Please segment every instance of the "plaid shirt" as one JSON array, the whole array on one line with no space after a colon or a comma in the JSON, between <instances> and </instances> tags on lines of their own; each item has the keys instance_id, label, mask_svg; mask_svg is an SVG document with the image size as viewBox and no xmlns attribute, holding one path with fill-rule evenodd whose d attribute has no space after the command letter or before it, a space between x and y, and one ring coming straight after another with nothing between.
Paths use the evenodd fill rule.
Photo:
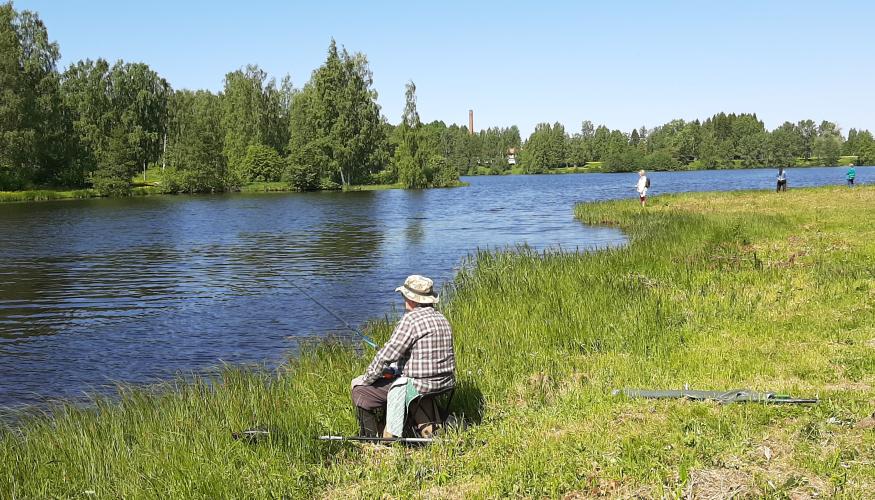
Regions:
<instances>
[{"instance_id":1,"label":"plaid shirt","mask_svg":"<svg viewBox=\"0 0 875 500\"><path fill-rule=\"evenodd\" d=\"M432 307L419 307L404 315L396 327L387 343L379 350L364 374L364 383L372 384L382 377L383 369L392 363L397 362L402 376L413 378L415 387L422 395L453 387L455 383L455 361L451 328L449 323L443 315Z\"/></svg>"}]
</instances>

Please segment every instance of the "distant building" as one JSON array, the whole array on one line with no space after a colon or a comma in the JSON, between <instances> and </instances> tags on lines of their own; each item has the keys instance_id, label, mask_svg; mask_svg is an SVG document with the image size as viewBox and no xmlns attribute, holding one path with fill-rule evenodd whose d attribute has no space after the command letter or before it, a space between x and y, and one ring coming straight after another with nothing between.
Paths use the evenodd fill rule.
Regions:
<instances>
[{"instance_id":1,"label":"distant building","mask_svg":"<svg viewBox=\"0 0 875 500\"><path fill-rule=\"evenodd\" d=\"M474 113L472 109L469 109L469 135L473 135L474 133Z\"/></svg>"},{"instance_id":2,"label":"distant building","mask_svg":"<svg viewBox=\"0 0 875 500\"><path fill-rule=\"evenodd\" d=\"M517 157L519 152L517 148L509 148L506 155L507 159L507 163L510 165L516 165L517 163Z\"/></svg>"}]
</instances>

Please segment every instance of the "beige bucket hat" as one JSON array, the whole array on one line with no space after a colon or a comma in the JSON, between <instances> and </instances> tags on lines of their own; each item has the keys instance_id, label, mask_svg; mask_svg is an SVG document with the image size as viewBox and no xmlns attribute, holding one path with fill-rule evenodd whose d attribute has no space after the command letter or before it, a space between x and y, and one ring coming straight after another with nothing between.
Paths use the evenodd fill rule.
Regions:
<instances>
[{"instance_id":1,"label":"beige bucket hat","mask_svg":"<svg viewBox=\"0 0 875 500\"><path fill-rule=\"evenodd\" d=\"M423 304L434 304L439 302L439 297L434 293L432 280L426 277L418 275L412 275L407 277L403 285L396 288L395 291L400 293L406 298L412 301Z\"/></svg>"}]
</instances>

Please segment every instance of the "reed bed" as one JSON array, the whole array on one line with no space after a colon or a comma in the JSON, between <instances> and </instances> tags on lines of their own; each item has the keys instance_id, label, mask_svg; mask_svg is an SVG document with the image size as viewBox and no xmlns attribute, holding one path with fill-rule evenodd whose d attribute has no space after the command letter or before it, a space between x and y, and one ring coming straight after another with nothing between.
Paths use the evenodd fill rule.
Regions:
<instances>
[{"instance_id":1,"label":"reed bed","mask_svg":"<svg viewBox=\"0 0 875 500\"><path fill-rule=\"evenodd\" d=\"M218 375L181 378L158 387L120 387L118 398L95 400L91 406L64 404L8 425L0 433L0 491L11 498L78 497L322 497L335 498L414 497L429 498L641 496L645 497L820 496L868 497L875 488L875 434L870 427L875 394L875 188L822 188L778 194L764 192L710 193L659 197L643 210L633 200L577 205L575 215L586 223L619 225L631 239L627 247L590 253L516 251L478 254L457 276L442 307L454 327L460 383L453 409L472 424L425 449L327 444L312 439L321 433L354 433L356 426L348 395L350 379L361 372L370 359L352 346L325 342L276 370L226 366ZM702 389L746 388L822 398L820 404L806 407L635 400L610 395L616 387L683 388ZM253 443L232 439L232 432L254 427L270 429L270 437ZM370 333L385 340L392 325L375 323Z\"/></svg>"},{"instance_id":2,"label":"reed bed","mask_svg":"<svg viewBox=\"0 0 875 500\"><path fill-rule=\"evenodd\" d=\"M91 189L81 189L79 190L40 190L18 191L0 191L0 203L5 202L47 201L53 200L76 199L92 198L99 196L95 190Z\"/></svg>"}]
</instances>

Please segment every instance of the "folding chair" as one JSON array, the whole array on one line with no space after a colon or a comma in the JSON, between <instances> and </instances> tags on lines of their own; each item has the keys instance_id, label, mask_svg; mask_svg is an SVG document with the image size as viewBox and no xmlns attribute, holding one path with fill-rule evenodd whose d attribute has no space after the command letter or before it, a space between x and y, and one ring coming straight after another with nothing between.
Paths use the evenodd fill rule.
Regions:
<instances>
[{"instance_id":1,"label":"folding chair","mask_svg":"<svg viewBox=\"0 0 875 500\"><path fill-rule=\"evenodd\" d=\"M432 437L436 430L444 425L449 415L450 406L454 393L454 387L437 392L418 396L409 403L404 429L404 437L418 437L427 438Z\"/></svg>"}]
</instances>

